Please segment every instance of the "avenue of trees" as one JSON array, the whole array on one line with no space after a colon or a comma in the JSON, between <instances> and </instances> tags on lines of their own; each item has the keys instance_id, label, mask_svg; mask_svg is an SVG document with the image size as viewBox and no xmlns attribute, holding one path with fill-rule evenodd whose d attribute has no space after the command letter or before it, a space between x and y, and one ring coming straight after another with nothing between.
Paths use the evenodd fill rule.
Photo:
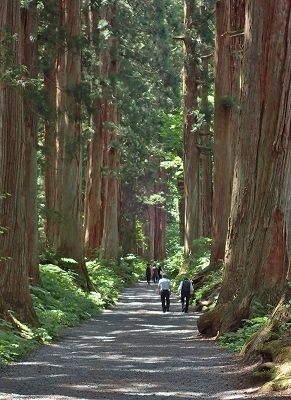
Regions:
<instances>
[{"instance_id":1,"label":"avenue of trees","mask_svg":"<svg viewBox=\"0 0 291 400\"><path fill-rule=\"evenodd\" d=\"M280 0L270 2L243 0L207 0L160 0L149 2L134 0L2 0L0 6L0 98L0 229L0 317L9 319L9 310L16 312L19 318L34 325L38 323L31 301L29 283L41 284L39 271L40 255L76 260L69 265L79 277L85 290L94 290L86 268L85 259L101 258L118 262L121 256L134 253L147 261L163 261L167 254L167 225L174 220L167 207L176 203L178 213L176 242L184 247L185 263L195 251L195 238L208 237L212 239L210 271L223 267L222 285L216 307L199 318L198 329L213 336L238 329L243 320L252 316L256 303L268 308L288 301L290 266L290 152L291 2Z\"/></svg>"}]
</instances>

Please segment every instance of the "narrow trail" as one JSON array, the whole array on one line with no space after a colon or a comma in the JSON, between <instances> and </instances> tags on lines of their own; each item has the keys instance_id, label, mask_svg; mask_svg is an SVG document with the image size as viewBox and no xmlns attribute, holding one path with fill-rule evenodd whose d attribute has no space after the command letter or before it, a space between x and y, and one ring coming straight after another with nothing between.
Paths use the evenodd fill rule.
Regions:
<instances>
[{"instance_id":1,"label":"narrow trail","mask_svg":"<svg viewBox=\"0 0 291 400\"><path fill-rule=\"evenodd\" d=\"M191 399L226 399L269 398L255 392L257 388L247 388L244 374L237 358L221 349L214 341L204 339L197 334L196 322L199 314L189 313L181 313L178 295L172 294L169 314L162 312L156 284L147 285L144 281L122 291L116 306L74 328L67 329L61 339L49 346L44 346L19 362L8 366L0 372L0 399L78 400L82 399L111 400L133 400L137 399L160 400L171 398L186 400ZM271 395L271 399L285 397L281 395Z\"/></svg>"}]
</instances>

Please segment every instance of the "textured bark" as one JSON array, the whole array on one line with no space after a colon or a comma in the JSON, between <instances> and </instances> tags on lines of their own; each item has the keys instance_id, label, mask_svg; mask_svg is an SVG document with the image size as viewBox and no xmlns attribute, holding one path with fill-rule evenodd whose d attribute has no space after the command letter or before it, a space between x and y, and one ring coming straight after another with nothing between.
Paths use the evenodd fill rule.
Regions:
<instances>
[{"instance_id":1,"label":"textured bark","mask_svg":"<svg viewBox=\"0 0 291 400\"><path fill-rule=\"evenodd\" d=\"M161 203L155 205L154 208L155 217L154 224L154 260L159 261L165 259L166 255L166 220L165 203L161 202ZM158 172L159 180L162 181L155 186L155 192L160 193L163 198L165 198L167 189L166 184L166 172L164 169L160 168Z\"/></svg>"},{"instance_id":2,"label":"textured bark","mask_svg":"<svg viewBox=\"0 0 291 400\"><path fill-rule=\"evenodd\" d=\"M197 147L198 139L198 130L193 130L196 120L194 112L197 108L197 84L195 52L194 27L195 0L184 0L184 27L185 31L184 40L184 70L183 83L184 113L184 127L183 131L184 141L184 184L185 206L185 231L184 244L185 258L191 254L193 244L193 240L198 238L201 233L201 209L200 194L199 163L199 152Z\"/></svg>"},{"instance_id":3,"label":"textured bark","mask_svg":"<svg viewBox=\"0 0 291 400\"><path fill-rule=\"evenodd\" d=\"M290 81L291 67L291 49L289 40L291 33L291 3L279 0L272 9L262 1L255 4L251 1L246 2L246 19L241 110L241 117L235 169L229 230L226 249L224 279L216 308L223 307L228 303L228 310L218 325L214 315L207 317L213 334L234 330L240 326L242 318L251 317L253 304L258 301L262 306L275 305L287 289L287 279L290 279L290 247L291 207L290 201L291 177L290 107L291 103Z\"/></svg>"},{"instance_id":4,"label":"textured bark","mask_svg":"<svg viewBox=\"0 0 291 400\"><path fill-rule=\"evenodd\" d=\"M58 186L58 177L60 174L60 166L58 150L59 150L59 140L61 137L59 127L59 121L57 121L57 110L58 112L58 119L62 113L59 98L59 93L60 89L64 84L60 78L61 74L60 61L61 46L58 46L58 40L53 44L44 37L41 44L43 48L43 64L44 86L47 104L47 113L44 120L45 160L44 174L45 196L45 221L44 246L56 250L58 246L60 218L60 189L61 185ZM48 0L43 4L47 14L51 14L56 17L49 20L49 34L57 38L57 32L62 32L64 21L62 17L62 11L55 0Z\"/></svg>"},{"instance_id":5,"label":"textured bark","mask_svg":"<svg viewBox=\"0 0 291 400\"><path fill-rule=\"evenodd\" d=\"M57 118L56 125L55 150L56 148L55 171L55 184L51 187L55 186L54 210L59 217L55 221L54 232L57 242L57 249L60 250L61 244L61 234L60 232L63 221L62 210L62 196L63 188L64 168L65 146L65 139L67 135L68 125L67 104L66 106L67 96L66 88L67 86L67 58L66 43L64 43L62 47L61 45L57 54L56 65L56 112ZM66 28L66 19L65 2L61 1L58 13L58 20L59 30L64 31Z\"/></svg>"},{"instance_id":6,"label":"textured bark","mask_svg":"<svg viewBox=\"0 0 291 400\"><path fill-rule=\"evenodd\" d=\"M44 129L45 151L45 167L44 171L45 187L45 204L46 208L45 223L45 246L48 248L57 248L59 235L60 210L60 206L57 202L58 194L57 182L58 160L57 153L56 118L55 114L56 110L56 86L55 55L53 57L52 65L44 71L44 85L48 102L48 106L51 110L50 116L45 120Z\"/></svg>"},{"instance_id":7,"label":"textured bark","mask_svg":"<svg viewBox=\"0 0 291 400\"><path fill-rule=\"evenodd\" d=\"M215 47L215 105L214 128L214 159L213 194L213 210L212 233L212 239L211 262L215 263L219 260L224 258L225 246L228 226L227 226L230 209L233 166L231 149L230 122L231 107L222 100L231 97L230 47L230 38L228 33L230 30L230 6L231 0L222 0L216 3L216 24Z\"/></svg>"},{"instance_id":8,"label":"textured bark","mask_svg":"<svg viewBox=\"0 0 291 400\"><path fill-rule=\"evenodd\" d=\"M116 127L119 119L116 101L115 88L112 86L110 94L104 87L104 99L102 113L102 117L104 138L103 179L103 225L101 246L103 251L103 258L110 259L119 260L119 255L120 204L120 182L118 178L119 161L118 148L118 137L116 133ZM106 18L112 29L113 35L110 39L108 46L103 58L102 74L106 77L117 73L119 68L118 59L118 38L115 31L115 18L117 11L117 3L115 0L112 5L107 10L107 14Z\"/></svg>"},{"instance_id":9,"label":"textured bark","mask_svg":"<svg viewBox=\"0 0 291 400\"><path fill-rule=\"evenodd\" d=\"M211 153L206 153L202 151L201 158L201 185L202 203L201 207L202 217L202 237L211 237L212 219L212 204L213 200L212 196L213 192L212 181L212 160ZM211 141L211 136L209 123L206 123L202 129L200 143L207 147ZM208 109L208 84L203 84L201 90L201 105L202 111ZM206 57L203 61L203 65L204 75L208 77L208 60Z\"/></svg>"},{"instance_id":10,"label":"textured bark","mask_svg":"<svg viewBox=\"0 0 291 400\"><path fill-rule=\"evenodd\" d=\"M144 214L144 218L145 222L144 227L146 240L146 244L144 252L144 258L149 261L151 261L155 260L155 249L154 245L155 229L155 212L154 205L147 205Z\"/></svg>"},{"instance_id":11,"label":"textured bark","mask_svg":"<svg viewBox=\"0 0 291 400\"><path fill-rule=\"evenodd\" d=\"M1 293L0 300L0 314L5 317L7 313L7 308L14 311L18 318L33 325L37 325L37 319L34 311L30 294L28 275L29 267L27 253L25 222L24 179L25 134L23 100L20 90L14 82L1 84L1 96L5 107L1 108L0 121L0 147L1 151L0 164L1 175L0 186L0 193L5 196L0 202L0 215L1 225L5 232L1 235L0 248L1 259L0 264L0 289ZM1 9L4 13L1 17L1 21L4 25L0 27L2 32L6 29L9 38L14 35L21 39L20 0L11 0L7 2L2 2ZM21 40L11 40L9 46L5 48L6 55L4 68L18 69L21 64Z\"/></svg>"},{"instance_id":12,"label":"textured bark","mask_svg":"<svg viewBox=\"0 0 291 400\"><path fill-rule=\"evenodd\" d=\"M94 132L92 139L89 140L87 147L87 170L86 185L85 208L84 230L85 236L85 255L90 258L96 257L96 250L100 249L101 241L101 193L102 171L104 147L103 146L104 142L101 115L101 99L97 99L92 106L92 110L89 111L90 119L90 124ZM100 58L100 51L98 25L101 17L97 11L92 11L89 3L86 18L87 34L91 39L92 51L96 51L96 57ZM97 77L101 75L100 66L96 65L95 72Z\"/></svg>"},{"instance_id":13,"label":"textured bark","mask_svg":"<svg viewBox=\"0 0 291 400\"><path fill-rule=\"evenodd\" d=\"M25 182L24 187L26 211L26 229L27 251L27 260L29 267L29 277L35 284L40 284L39 261L38 226L37 193L37 142L38 144L37 108L34 100L35 90L31 83L24 106L25 130ZM21 9L21 16L23 43L22 48L22 62L27 68L27 79L37 80L38 76L37 30L37 4L36 0L29 4L29 8Z\"/></svg>"},{"instance_id":14,"label":"textured bark","mask_svg":"<svg viewBox=\"0 0 291 400\"><path fill-rule=\"evenodd\" d=\"M63 1L63 7L65 20L66 36L66 54L62 71L66 75L64 76L65 86L60 86L62 99L61 104L66 107L62 109L62 126L64 129L59 132L64 135L64 141L62 165L61 212L60 241L58 250L62 256L72 258L77 262L70 266L83 280L83 286L89 290L92 288L86 268L84 260L84 241L82 223L82 164L81 141L81 104L76 94L81 80L81 52L77 42L81 34L81 5L80 0L73 1Z\"/></svg>"},{"instance_id":15,"label":"textured bark","mask_svg":"<svg viewBox=\"0 0 291 400\"><path fill-rule=\"evenodd\" d=\"M182 179L178 179L177 183L177 187L179 195L179 202L178 206L179 210L179 223L180 241L180 245L183 246L184 245L185 229L185 207L184 188L184 181L183 183Z\"/></svg>"}]
</instances>

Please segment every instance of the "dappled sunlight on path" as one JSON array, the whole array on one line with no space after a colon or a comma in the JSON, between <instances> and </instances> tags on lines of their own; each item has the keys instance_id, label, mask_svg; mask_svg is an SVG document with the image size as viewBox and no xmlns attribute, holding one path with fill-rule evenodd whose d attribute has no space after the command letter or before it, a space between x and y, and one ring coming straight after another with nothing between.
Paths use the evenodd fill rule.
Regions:
<instances>
[{"instance_id":1,"label":"dappled sunlight on path","mask_svg":"<svg viewBox=\"0 0 291 400\"><path fill-rule=\"evenodd\" d=\"M198 313L181 314L178 296L172 294L170 312L163 314L156 284L147 285L144 281L132 287L128 288L121 294L117 305L78 327L67 329L63 337L52 345L43 347L18 363L7 367L0 375L0 399L71 399L121 400L126 399L161 399L175 398L184 400L191 399L230 399L261 398L254 394L255 388L245 388L239 373L238 359L226 353L213 341L205 340L198 335L196 324Z\"/></svg>"}]
</instances>

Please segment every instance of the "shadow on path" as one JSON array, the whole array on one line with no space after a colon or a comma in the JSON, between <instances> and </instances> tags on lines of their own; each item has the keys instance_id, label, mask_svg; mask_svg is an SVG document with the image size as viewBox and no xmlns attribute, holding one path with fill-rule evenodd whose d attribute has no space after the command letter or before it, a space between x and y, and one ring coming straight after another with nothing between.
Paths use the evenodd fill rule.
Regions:
<instances>
[{"instance_id":1,"label":"shadow on path","mask_svg":"<svg viewBox=\"0 0 291 400\"><path fill-rule=\"evenodd\" d=\"M80 399L114 400L135 399L164 399L173 398L185 400L190 399L234 399L257 398L254 393L255 388L243 389L243 382L238 377L239 364L237 359L225 352L212 341L202 339L198 334L196 326L197 314L185 314L180 312L180 304L176 295L171 296L170 313L163 313L155 284L147 285L144 281L122 291L117 305L77 327L67 329L61 339L52 345L43 347L16 364L10 365L0 372L0 399L63 399L75 400Z\"/></svg>"}]
</instances>

